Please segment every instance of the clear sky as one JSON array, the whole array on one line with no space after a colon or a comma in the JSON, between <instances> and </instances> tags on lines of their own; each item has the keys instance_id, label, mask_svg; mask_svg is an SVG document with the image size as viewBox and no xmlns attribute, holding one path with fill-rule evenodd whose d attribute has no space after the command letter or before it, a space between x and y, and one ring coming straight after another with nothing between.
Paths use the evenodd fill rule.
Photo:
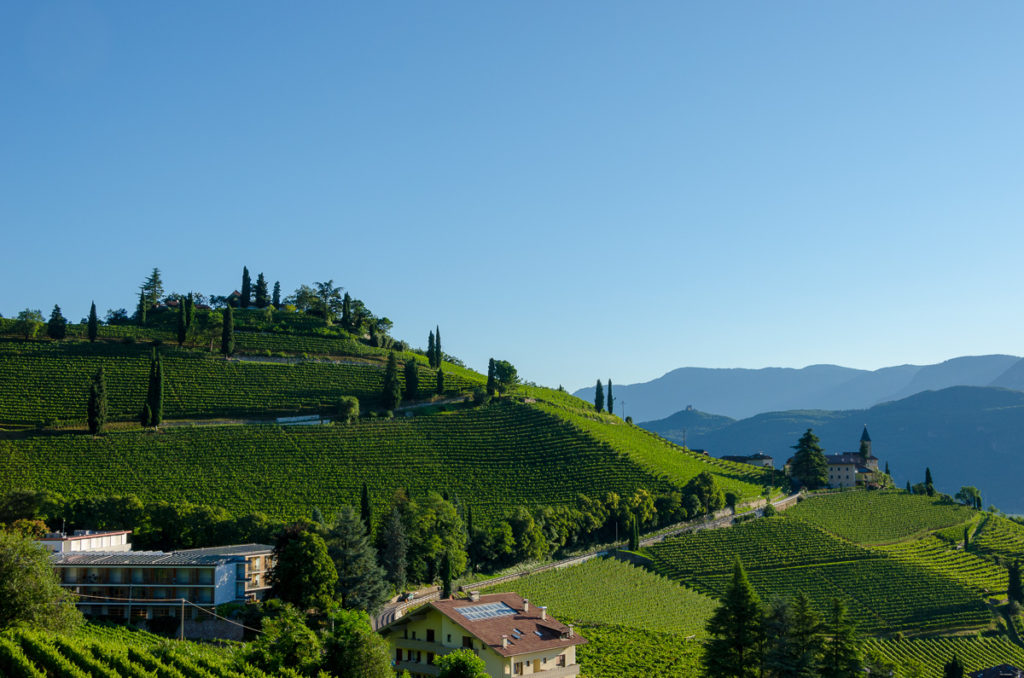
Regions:
<instances>
[{"instance_id":1,"label":"clear sky","mask_svg":"<svg viewBox=\"0 0 1024 678\"><path fill-rule=\"evenodd\" d=\"M1017 2L503 2L75 2L0 3L0 313L8 318L27 306L48 313L56 302L77 322L94 298L99 309L132 307L138 284L157 265L169 290L226 293L238 287L243 264L292 290L301 283L332 279L395 323L393 334L423 347L429 329L440 324L446 349L480 370L490 356L512 361L526 379L571 389L610 377L620 384L646 380L679 366L798 366L826 362L868 368L971 354L1024 352L1024 85L1024 4Z\"/></svg>"}]
</instances>

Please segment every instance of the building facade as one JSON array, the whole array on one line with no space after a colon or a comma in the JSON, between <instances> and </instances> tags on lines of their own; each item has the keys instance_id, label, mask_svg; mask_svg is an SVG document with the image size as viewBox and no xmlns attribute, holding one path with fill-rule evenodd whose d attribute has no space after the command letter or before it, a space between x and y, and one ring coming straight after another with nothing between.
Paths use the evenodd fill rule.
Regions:
<instances>
[{"instance_id":1,"label":"building facade","mask_svg":"<svg viewBox=\"0 0 1024 678\"><path fill-rule=\"evenodd\" d=\"M439 671L434 662L437 657L461 648L469 648L484 661L488 675L494 678L509 676L537 675L546 678L560 678L579 675L579 666L576 660L576 647L588 641L575 633L573 628L550 617L544 607L532 607L528 600L512 593L503 593L481 596L474 592L469 599L451 599L432 602L391 623L379 631L388 642L397 672L408 670L414 678L438 675Z\"/></svg>"}]
</instances>

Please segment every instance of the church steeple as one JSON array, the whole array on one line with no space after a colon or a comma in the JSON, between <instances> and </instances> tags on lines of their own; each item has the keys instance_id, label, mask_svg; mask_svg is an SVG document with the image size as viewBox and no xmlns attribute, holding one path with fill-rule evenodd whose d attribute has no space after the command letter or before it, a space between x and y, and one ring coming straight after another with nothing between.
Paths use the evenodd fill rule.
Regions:
<instances>
[{"instance_id":1,"label":"church steeple","mask_svg":"<svg viewBox=\"0 0 1024 678\"><path fill-rule=\"evenodd\" d=\"M865 459L869 459L873 457L871 449L871 438L868 432L866 424L865 423L860 440L860 447L859 452Z\"/></svg>"}]
</instances>

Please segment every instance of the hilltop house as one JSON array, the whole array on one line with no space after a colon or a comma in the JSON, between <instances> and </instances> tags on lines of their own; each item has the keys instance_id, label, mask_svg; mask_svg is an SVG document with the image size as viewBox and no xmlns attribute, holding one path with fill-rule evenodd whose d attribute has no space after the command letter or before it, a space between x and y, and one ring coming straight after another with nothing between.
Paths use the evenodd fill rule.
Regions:
<instances>
[{"instance_id":1,"label":"hilltop house","mask_svg":"<svg viewBox=\"0 0 1024 678\"><path fill-rule=\"evenodd\" d=\"M166 552L158 551L132 551L127 541L128 530L108 532L84 532L69 536L51 534L38 541L52 552L50 560L57 572L60 585L80 595L77 605L87 618L133 623L143 623L152 626L170 622L170 618L188 621L210 618L201 608L212 609L220 604L261 600L269 589L265 576L273 566L272 545L248 544ZM186 636L194 630L187 624Z\"/></svg>"},{"instance_id":2,"label":"hilltop house","mask_svg":"<svg viewBox=\"0 0 1024 678\"><path fill-rule=\"evenodd\" d=\"M774 469L774 458L761 452L752 455L728 455L721 457L724 460L749 464L766 468Z\"/></svg>"},{"instance_id":3,"label":"hilltop house","mask_svg":"<svg viewBox=\"0 0 1024 678\"><path fill-rule=\"evenodd\" d=\"M825 455L828 466L828 485L833 488L862 486L867 487L876 487L881 485L881 476L878 465L878 458L873 455L871 448L871 439L865 424L860 441L859 451ZM793 457L786 461L785 472L789 475Z\"/></svg>"},{"instance_id":4,"label":"hilltop house","mask_svg":"<svg viewBox=\"0 0 1024 678\"><path fill-rule=\"evenodd\" d=\"M487 674L493 678L538 674L546 678L560 678L580 675L574 648L588 641L574 633L574 629L548 616L545 607L532 608L529 601L513 593L503 593L480 596L478 592L471 592L469 599L451 599L432 602L398 619L380 630L389 645L397 673L407 669L414 678L438 675L439 671L434 662L435 657L462 648L469 648L485 661Z\"/></svg>"}]
</instances>

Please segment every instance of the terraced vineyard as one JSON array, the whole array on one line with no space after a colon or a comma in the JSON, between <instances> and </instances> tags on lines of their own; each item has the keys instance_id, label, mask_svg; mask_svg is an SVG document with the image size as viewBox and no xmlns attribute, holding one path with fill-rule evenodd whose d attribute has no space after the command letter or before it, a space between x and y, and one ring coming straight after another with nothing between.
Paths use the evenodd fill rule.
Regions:
<instances>
[{"instance_id":1,"label":"terraced vineyard","mask_svg":"<svg viewBox=\"0 0 1024 678\"><path fill-rule=\"evenodd\" d=\"M234 661L228 653L205 649L194 644L163 641L152 643L141 637L137 642L129 632L104 640L81 635L61 636L37 632L17 631L6 635L0 635L0 675L27 678L44 678L51 675L66 678L211 678L217 676L232 678L262 678L267 675L251 666Z\"/></svg>"},{"instance_id":2,"label":"terraced vineyard","mask_svg":"<svg viewBox=\"0 0 1024 678\"><path fill-rule=\"evenodd\" d=\"M745 499L760 496L763 487L771 483L771 473L759 467L724 460L691 452L641 428L629 425L617 417L570 407L571 402L583 402L564 393L537 390L531 394L538 398L546 398L548 393L557 394L557 400L536 402L533 406L570 423L581 431L624 452L654 473L664 474L679 486L706 469L716 475L720 486L725 491L730 491Z\"/></svg>"},{"instance_id":3,"label":"terraced vineyard","mask_svg":"<svg viewBox=\"0 0 1024 678\"><path fill-rule=\"evenodd\" d=\"M952 578L965 586L975 589L980 595L991 596L1006 594L1008 582L1008 574L1006 569L997 565L989 559L981 557L969 551L959 550L946 541L934 536L878 548L901 562L917 565Z\"/></svg>"},{"instance_id":4,"label":"terraced vineyard","mask_svg":"<svg viewBox=\"0 0 1024 678\"><path fill-rule=\"evenodd\" d=\"M966 522L974 517L975 511L964 506L944 503L937 499L921 495L911 495L903 492L863 491L852 491L809 497L787 512L787 516L804 520L843 538L862 544L876 544L893 543Z\"/></svg>"},{"instance_id":5,"label":"terraced vineyard","mask_svg":"<svg viewBox=\"0 0 1024 678\"><path fill-rule=\"evenodd\" d=\"M731 579L732 558L738 556L747 568L750 580L764 601L779 597L792 597L802 590L809 595L815 608L824 615L834 596L848 601L853 618L863 632L882 633L904 630L908 632L928 632L948 629L976 629L990 625L992 615L977 594L944 576L838 539L813 526L793 519L788 511L785 516L757 520L724 530L703 531L674 538L644 549L656 571L710 596L722 597Z\"/></svg>"},{"instance_id":6,"label":"terraced vineyard","mask_svg":"<svg viewBox=\"0 0 1024 678\"><path fill-rule=\"evenodd\" d=\"M972 539L971 548L984 553L1009 559L1024 559L1024 526L1003 517L990 514L986 514L980 523Z\"/></svg>"},{"instance_id":7,"label":"terraced vineyard","mask_svg":"<svg viewBox=\"0 0 1024 678\"><path fill-rule=\"evenodd\" d=\"M587 678L650 678L654 676L670 676L689 677L698 675L703 646L700 642L686 640L683 635L644 630L623 626L583 626L578 630L590 642L577 648L577 660L581 666L581 676Z\"/></svg>"},{"instance_id":8,"label":"terraced vineyard","mask_svg":"<svg viewBox=\"0 0 1024 678\"><path fill-rule=\"evenodd\" d=\"M892 640L868 639L865 644L866 649L875 651L901 667L915 661L924 671L923 676L943 676L943 667L955 654L965 666L966 671L970 672L1002 664L1024 665L1024 649L1003 637L949 637L943 638Z\"/></svg>"},{"instance_id":9,"label":"terraced vineyard","mask_svg":"<svg viewBox=\"0 0 1024 678\"><path fill-rule=\"evenodd\" d=\"M529 407L506 401L485 407L422 417L362 420L347 426L308 427L246 426L181 427L157 432L122 432L95 438L85 435L35 436L0 441L0 490L19 488L52 490L68 496L108 495L134 493L144 500L176 499L221 506L235 512L263 511L274 517L308 516L313 506L330 513L344 504L357 502L362 481L368 482L374 502L381 508L396 487L405 487L415 495L448 489L484 520L517 505L573 503L578 492L595 496L611 490L624 495L644 486L653 492L667 489L665 482L607 446L588 438L567 424Z\"/></svg>"},{"instance_id":10,"label":"terraced vineyard","mask_svg":"<svg viewBox=\"0 0 1024 678\"><path fill-rule=\"evenodd\" d=\"M652 631L676 633L685 636L704 637L706 621L717 606L717 602L654 573L611 558L589 560L581 565L538 573L509 583L498 585L493 591L515 591L538 605L546 605L558 619L584 624L613 624Z\"/></svg>"},{"instance_id":11,"label":"terraced vineyard","mask_svg":"<svg viewBox=\"0 0 1024 678\"><path fill-rule=\"evenodd\" d=\"M678 536L656 544L643 550L658 571L673 579L684 581L695 575L732 573L734 558L739 557L747 571L763 569L878 558L878 554L845 541L837 539L814 526L790 519L788 515L764 518L744 523L728 529L706 530Z\"/></svg>"},{"instance_id":12,"label":"terraced vineyard","mask_svg":"<svg viewBox=\"0 0 1024 678\"><path fill-rule=\"evenodd\" d=\"M315 412L324 407L331 412L340 395L354 395L367 405L376 405L383 385L383 365L361 364L303 362L295 363L252 362L231 360L201 352L161 347L165 374L165 418L262 417L302 412ZM6 385L0 397L0 424L35 424L53 420L76 422L86 419L86 387L100 365L104 366L107 381L109 416L115 420L135 420L144 401L151 348L138 345L0 341L0 381ZM446 374L446 389L453 393L475 386L464 375ZM434 370L421 369L420 392L423 397L432 394L436 386Z\"/></svg>"}]
</instances>

